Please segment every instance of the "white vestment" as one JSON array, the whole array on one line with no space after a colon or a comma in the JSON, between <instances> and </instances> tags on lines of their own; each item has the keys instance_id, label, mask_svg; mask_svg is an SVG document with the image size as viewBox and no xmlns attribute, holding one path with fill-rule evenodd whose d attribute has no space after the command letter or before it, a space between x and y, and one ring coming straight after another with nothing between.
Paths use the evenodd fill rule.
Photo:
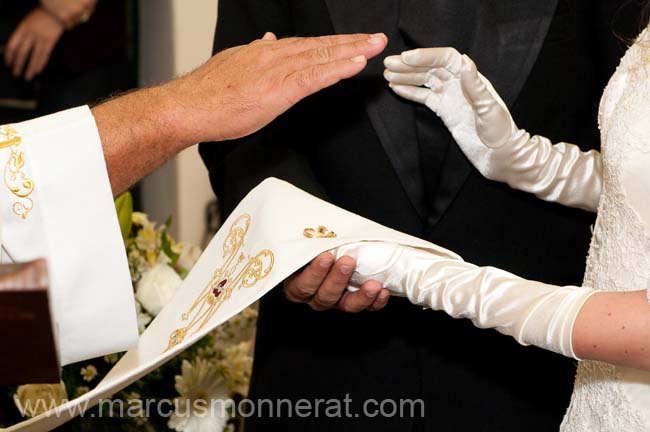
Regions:
<instances>
[{"instance_id":1,"label":"white vestment","mask_svg":"<svg viewBox=\"0 0 650 432\"><path fill-rule=\"evenodd\" d=\"M2 167L4 184L0 185L0 210L3 262L13 261L22 262L46 257L50 281L50 301L60 361L63 365L127 349L137 344L138 333L134 300L127 260L115 209L100 139L94 119L88 107L74 109L13 125L0 126L0 163ZM29 349L29 341L25 341L25 349Z\"/></svg>"}]
</instances>

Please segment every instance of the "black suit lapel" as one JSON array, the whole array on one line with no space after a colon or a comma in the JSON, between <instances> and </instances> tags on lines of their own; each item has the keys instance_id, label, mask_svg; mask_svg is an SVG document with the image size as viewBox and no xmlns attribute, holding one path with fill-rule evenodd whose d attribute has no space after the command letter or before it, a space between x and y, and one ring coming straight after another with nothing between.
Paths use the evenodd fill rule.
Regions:
<instances>
[{"instance_id":1,"label":"black suit lapel","mask_svg":"<svg viewBox=\"0 0 650 432\"><path fill-rule=\"evenodd\" d=\"M370 61L367 68L356 78L359 82L359 86L366 95L366 107L368 115L379 138L397 173L406 192L420 217L426 218L426 209L420 164L413 106L405 103L389 90L383 76L383 58L387 55L398 54L407 48L398 30L399 10L400 0L325 0L336 33L350 33L365 32L370 33L385 32L389 39L389 44L384 54Z\"/></svg>"},{"instance_id":2,"label":"black suit lapel","mask_svg":"<svg viewBox=\"0 0 650 432\"><path fill-rule=\"evenodd\" d=\"M482 9L491 10L480 6L485 4L476 0L401 0L401 11L399 24L400 32L410 47L452 46L461 52L472 52L475 42L482 36L490 35L486 22L489 18ZM430 146L426 150L429 154L424 175L429 190L424 191L429 205L427 217L429 223L436 223L450 204L471 171L472 167L455 143L451 135L442 122L424 107L417 107L417 133L422 145ZM439 156L432 161L434 153Z\"/></svg>"},{"instance_id":3,"label":"black suit lapel","mask_svg":"<svg viewBox=\"0 0 650 432\"><path fill-rule=\"evenodd\" d=\"M557 6L558 0L490 0L491 5L494 15L487 24L491 25L496 24L498 30L497 35L498 40L488 36L490 28L481 28L477 43L471 53L477 59L477 63L508 105L512 105L521 91L536 61L554 17ZM496 60L490 55L496 45L498 55ZM496 44L489 46L482 41L489 41ZM486 64L492 61L492 65Z\"/></svg>"},{"instance_id":4,"label":"black suit lapel","mask_svg":"<svg viewBox=\"0 0 650 432\"><path fill-rule=\"evenodd\" d=\"M485 0L475 3L475 26L469 48L465 50L476 63L479 69L493 84L508 106L513 105L527 80L542 47L557 5L557 0ZM429 223L434 224L438 222L457 195L473 168L460 149L449 136L450 144L443 164L438 188L430 210Z\"/></svg>"}]
</instances>

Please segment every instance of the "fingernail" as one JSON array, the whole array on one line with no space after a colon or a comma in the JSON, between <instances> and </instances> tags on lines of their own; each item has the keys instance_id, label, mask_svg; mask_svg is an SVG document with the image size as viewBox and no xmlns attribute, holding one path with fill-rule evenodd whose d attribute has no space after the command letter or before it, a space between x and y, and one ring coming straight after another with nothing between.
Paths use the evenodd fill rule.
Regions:
<instances>
[{"instance_id":1,"label":"fingernail","mask_svg":"<svg viewBox=\"0 0 650 432\"><path fill-rule=\"evenodd\" d=\"M372 299L376 297L378 293L374 291L368 291L370 292L366 292L367 297Z\"/></svg>"},{"instance_id":2,"label":"fingernail","mask_svg":"<svg viewBox=\"0 0 650 432\"><path fill-rule=\"evenodd\" d=\"M389 293L385 291L384 291L380 293L379 298L382 300L386 299L389 295Z\"/></svg>"},{"instance_id":3,"label":"fingernail","mask_svg":"<svg viewBox=\"0 0 650 432\"><path fill-rule=\"evenodd\" d=\"M365 57L363 55L359 55L361 56L358 56L351 58L351 61L358 63L366 62L364 61L366 60Z\"/></svg>"},{"instance_id":4,"label":"fingernail","mask_svg":"<svg viewBox=\"0 0 650 432\"><path fill-rule=\"evenodd\" d=\"M348 275L352 273L354 269L354 267L352 266L341 266L340 269L341 273L345 274L343 275Z\"/></svg>"},{"instance_id":5,"label":"fingernail","mask_svg":"<svg viewBox=\"0 0 650 432\"><path fill-rule=\"evenodd\" d=\"M368 42L371 44L380 44L384 42L386 38L386 36L382 33L372 34Z\"/></svg>"},{"instance_id":6,"label":"fingernail","mask_svg":"<svg viewBox=\"0 0 650 432\"><path fill-rule=\"evenodd\" d=\"M333 262L331 259L324 258L326 259L321 259L319 262L320 267L325 268L330 268Z\"/></svg>"}]
</instances>

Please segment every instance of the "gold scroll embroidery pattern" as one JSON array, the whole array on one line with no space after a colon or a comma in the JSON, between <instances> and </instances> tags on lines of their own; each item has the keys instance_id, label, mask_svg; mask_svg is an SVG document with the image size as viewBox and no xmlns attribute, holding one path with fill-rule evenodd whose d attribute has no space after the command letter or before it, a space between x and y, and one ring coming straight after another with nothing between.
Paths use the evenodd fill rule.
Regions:
<instances>
[{"instance_id":1,"label":"gold scroll embroidery pattern","mask_svg":"<svg viewBox=\"0 0 650 432\"><path fill-rule=\"evenodd\" d=\"M308 228L304 229L303 233L304 237L309 238L335 238L337 237L336 233L321 225L317 228Z\"/></svg>"},{"instance_id":2,"label":"gold scroll embroidery pattern","mask_svg":"<svg viewBox=\"0 0 650 432\"><path fill-rule=\"evenodd\" d=\"M171 333L166 351L179 344L189 335L198 333L210 320L223 304L229 300L234 292L242 288L250 288L269 275L273 268L274 262L274 253L266 248L254 256L245 254L242 249L251 224L251 216L246 213L235 220L231 226L223 245L223 264L214 271L212 278L192 305L181 317L183 321L187 321L187 325L175 330Z\"/></svg>"},{"instance_id":3,"label":"gold scroll embroidery pattern","mask_svg":"<svg viewBox=\"0 0 650 432\"><path fill-rule=\"evenodd\" d=\"M12 209L15 214L23 219L27 218L28 214L32 211L34 204L31 196L35 186L33 181L28 177L24 170L25 162L25 157L24 153L20 148L22 141L16 130L12 127L8 126L0 126L0 149L9 148L10 152L9 159L5 165L3 177L5 185L12 194L16 197L16 201L12 205Z\"/></svg>"}]
</instances>

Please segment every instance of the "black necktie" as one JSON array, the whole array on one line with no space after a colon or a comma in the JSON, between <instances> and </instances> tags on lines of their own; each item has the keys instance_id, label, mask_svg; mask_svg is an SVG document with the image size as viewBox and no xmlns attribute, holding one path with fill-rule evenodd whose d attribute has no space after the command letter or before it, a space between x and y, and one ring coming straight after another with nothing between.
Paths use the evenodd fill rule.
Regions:
<instances>
[{"instance_id":1,"label":"black necktie","mask_svg":"<svg viewBox=\"0 0 650 432\"><path fill-rule=\"evenodd\" d=\"M440 46L452 46L462 52L468 52L472 45L477 27L476 22L481 0L401 0L399 27L409 48ZM441 172L450 172L447 165L453 162L448 158L449 146L455 145L446 127L427 107L419 105L415 107L417 135L420 154L420 160L426 200L428 204L430 217L441 206L440 199L444 199L445 191L440 189ZM467 162L462 158L451 158L455 161L462 164Z\"/></svg>"}]
</instances>

